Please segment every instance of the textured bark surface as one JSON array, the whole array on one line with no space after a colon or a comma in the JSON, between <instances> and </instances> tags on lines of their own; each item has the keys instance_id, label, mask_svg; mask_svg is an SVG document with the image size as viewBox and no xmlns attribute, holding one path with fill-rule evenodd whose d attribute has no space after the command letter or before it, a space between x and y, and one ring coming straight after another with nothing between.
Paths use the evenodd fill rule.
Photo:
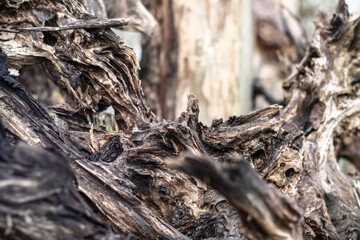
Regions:
<instances>
[{"instance_id":1,"label":"textured bark surface","mask_svg":"<svg viewBox=\"0 0 360 240\"><path fill-rule=\"evenodd\" d=\"M39 148L31 147L22 142L15 144L17 140L12 138L13 145L6 139L5 130L1 125L0 128L0 238L5 239L117 239L123 239L110 231L100 220L82 198L73 183L75 177L68 160L59 154ZM1 62L0 69L1 93L2 104L4 108L4 98L21 97L24 93L14 79L5 74L7 70L3 53L0 53ZM11 99L7 104L15 109L17 104L23 104L32 100L26 95L22 102ZM12 96L4 93L8 90L13 91ZM17 132L20 137L26 135ZM31 117L36 119L35 114Z\"/></svg>"},{"instance_id":2,"label":"textured bark surface","mask_svg":"<svg viewBox=\"0 0 360 240\"><path fill-rule=\"evenodd\" d=\"M161 119L167 111L166 103L164 94L166 89L160 89L160 85L165 81L164 77L169 78L169 76L160 76L160 69L165 69L167 62L163 60L161 65L160 62L160 50L162 39L161 29L159 24L154 15L149 12L148 8L146 8L140 0L105 0L104 1L108 18L116 18L127 17L131 18L131 22L123 29L128 30L137 31L141 33L142 39L142 52L139 75L142 82L142 87L144 91L147 104L157 116ZM158 1L151 1L152 4L157 6L159 5ZM158 8L159 13L160 15L162 9ZM92 8L90 4L88 8ZM155 7L149 8L154 9ZM164 68L162 67L164 63Z\"/></svg>"},{"instance_id":3,"label":"textured bark surface","mask_svg":"<svg viewBox=\"0 0 360 240\"><path fill-rule=\"evenodd\" d=\"M273 186L267 185L254 171L248 163L242 159L231 157L225 158L226 164L222 167L212 160L205 158L200 158L193 156L187 156L183 162L175 161L168 161L168 165L172 167L183 171L204 181L212 187L222 193L237 210L243 222L247 222L243 229L246 235L252 239L302 239L301 222L301 214L295 203L291 201L275 190ZM276 211L273 210L276 205L278 207Z\"/></svg>"},{"instance_id":4,"label":"textured bark surface","mask_svg":"<svg viewBox=\"0 0 360 240\"><path fill-rule=\"evenodd\" d=\"M49 174L49 169L56 168L65 180L52 183L54 188L70 194L70 205L87 213L66 215L65 222L70 218L80 218L77 222L55 230L51 234L70 234L81 221L86 226L75 234L107 238L113 237L90 212L90 207L113 232L125 236L132 235L138 239L302 239L356 239L360 237L359 176L342 174L336 162L337 149L346 149L346 141L338 142L338 138L357 136L358 118L360 113L359 82L360 19L349 22L346 7L341 0L337 12L330 22L321 13L316 20L317 28L315 38L295 72L287 80L288 97L286 107L275 105L242 116L216 120L208 127L199 122L199 102L192 93L188 95L187 109L175 120L158 121L145 103L142 88L135 72L137 62L133 52L106 25L61 31L17 31L22 28L67 28L74 25L104 22L90 15L77 1L69 0L41 1L5 1L0 4L0 28L8 31L1 30L0 46L7 55L10 72L14 75L27 65L41 64L53 82L61 89L68 106L64 108L52 108L52 112L67 122L70 129L66 131L56 126L44 107L39 103L9 75L4 52L0 54L0 117L6 131L6 136L14 146L0 144L3 157L10 148L13 155L5 160L18 158L17 152L32 160L34 166L23 179L43 180L37 173ZM43 239L49 231L23 218L15 218L21 212L8 212L5 218L0 218L1 235L12 233L23 238ZM111 133L92 127L86 120L87 111L100 111L111 104L115 110L119 132ZM60 203L66 194L50 195L55 203L47 208L48 201L36 198L29 204L21 202L17 211L28 206L34 211L33 217L40 219L54 206L69 206ZM0 187L6 187L9 198L14 199L16 191L27 193L11 173L0 175ZM14 145L21 141L46 148L64 157L44 157L44 150L23 150L34 149L22 144ZM20 223L33 224L29 232L19 233L11 223L13 218ZM86 203L74 191L67 162L71 163L76 179L75 185ZM16 162L21 172L28 163L20 160ZM0 158L0 163L10 170L15 166L9 165ZM52 213L57 217L64 216L61 209ZM43 186L46 192L53 180ZM33 235L40 230L43 236ZM51 221L49 226L55 226L56 221ZM14 180L17 186L7 184ZM180 170L194 177L184 175Z\"/></svg>"}]
</instances>

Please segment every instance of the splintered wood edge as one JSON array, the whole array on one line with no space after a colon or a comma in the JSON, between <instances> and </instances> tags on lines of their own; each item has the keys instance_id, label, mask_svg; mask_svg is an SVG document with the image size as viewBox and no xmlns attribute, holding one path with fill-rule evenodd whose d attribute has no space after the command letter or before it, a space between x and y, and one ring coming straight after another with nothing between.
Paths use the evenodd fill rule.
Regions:
<instances>
[{"instance_id":1,"label":"splintered wood edge","mask_svg":"<svg viewBox=\"0 0 360 240\"><path fill-rule=\"evenodd\" d=\"M102 29L114 27L119 27L126 26L130 22L130 18L117 18L113 19L95 19L87 21L79 21L60 27L36 27L20 28L15 30L9 29L0 28L0 32L4 32L17 33L24 31L36 31L45 32L60 31L76 29Z\"/></svg>"}]
</instances>

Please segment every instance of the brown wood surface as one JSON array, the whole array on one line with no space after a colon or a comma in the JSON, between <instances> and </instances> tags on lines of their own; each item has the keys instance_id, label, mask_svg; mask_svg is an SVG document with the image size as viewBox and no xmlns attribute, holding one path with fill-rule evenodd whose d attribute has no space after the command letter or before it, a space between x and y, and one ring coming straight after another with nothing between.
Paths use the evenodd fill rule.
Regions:
<instances>
[{"instance_id":1,"label":"brown wood surface","mask_svg":"<svg viewBox=\"0 0 360 240\"><path fill-rule=\"evenodd\" d=\"M194 94L188 94L187 109L175 120L157 120L145 102L140 82L134 70L138 64L133 51L107 27L48 32L38 31L0 32L0 117L5 130L1 130L0 156L0 235L10 239L28 239L115 238L115 234L142 239L354 239L360 238L359 179L358 175L346 175L341 172L336 161L337 149L345 149L337 139L342 136L357 136L360 110L359 83L360 18L350 21L344 1L340 1L337 11L330 22L320 13L315 20L317 28L314 39L296 70L285 82L289 96L284 107L274 105L243 116L231 117L226 121L215 119L210 127L199 122L199 103ZM0 28L9 30L50 27L60 28L67 25L95 20L80 3L74 0L17 1L5 0L0 5ZM8 72L15 74L24 67L40 63L53 82L60 88L68 105L66 109L57 108L58 116L71 123L69 131L57 127L44 106L40 105ZM87 111L98 111L112 105L120 131L113 133L95 130L83 120Z\"/></svg>"}]
</instances>

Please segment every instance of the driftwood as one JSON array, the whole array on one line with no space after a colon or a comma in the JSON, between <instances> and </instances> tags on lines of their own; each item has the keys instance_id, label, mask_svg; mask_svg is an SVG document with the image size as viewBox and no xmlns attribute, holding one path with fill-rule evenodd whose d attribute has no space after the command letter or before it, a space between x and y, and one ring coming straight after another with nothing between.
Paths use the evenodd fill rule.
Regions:
<instances>
[{"instance_id":1,"label":"driftwood","mask_svg":"<svg viewBox=\"0 0 360 240\"><path fill-rule=\"evenodd\" d=\"M208 238L241 239L354 239L360 238L359 177L342 174L336 162L337 149L346 149L350 158L352 149L338 139L343 135L357 138L360 109L359 82L360 18L350 22L344 1L340 1L337 12L330 23L322 13L316 19L317 28L314 40L294 73L285 82L288 92L287 104L284 108L276 105L225 121L216 119L209 128L198 121L199 110L197 98L189 93L187 109L174 121L158 121L145 103L140 81L136 76L135 68L138 64L133 52L107 27L48 32L42 31L17 31L21 29L51 27L60 28L72 23L94 21L82 5L73 0L16 1L4 0L0 5L0 28L10 30L1 32L0 40L0 115L9 144L1 134L0 215L0 236L35 239L52 238L115 238L94 216L92 210L113 233L142 239L204 239ZM7 61L11 74L16 76L24 66L40 63L55 84L63 90L68 106L55 108L59 117L70 123L70 130L58 128L44 108L9 75ZM119 132L111 133L92 127L85 121L87 113L101 110L108 106L114 107ZM52 150L56 155L24 145L21 141ZM74 191L69 163L76 178L75 186L81 195ZM178 169L193 176L184 175Z\"/></svg>"}]
</instances>

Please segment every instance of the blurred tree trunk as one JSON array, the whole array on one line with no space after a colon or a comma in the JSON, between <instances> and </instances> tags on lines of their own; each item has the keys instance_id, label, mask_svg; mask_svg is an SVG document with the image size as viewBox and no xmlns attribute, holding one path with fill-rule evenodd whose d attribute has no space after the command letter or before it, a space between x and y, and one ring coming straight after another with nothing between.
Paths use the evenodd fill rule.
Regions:
<instances>
[{"instance_id":1,"label":"blurred tree trunk","mask_svg":"<svg viewBox=\"0 0 360 240\"><path fill-rule=\"evenodd\" d=\"M173 0L165 1L161 1L142 0L143 4L153 15L159 24L156 37L149 39L149 44L144 49L144 59L142 63L146 70L140 74L146 78L150 77L148 69L152 69L154 77L159 78L157 91L161 109L161 113L160 118L168 119L175 119L175 111L177 98L176 97L176 91L178 84L178 57L179 53L178 40L178 35L179 33L175 26L175 22L174 15L176 14ZM157 61L158 63L155 67L152 61Z\"/></svg>"},{"instance_id":2,"label":"blurred tree trunk","mask_svg":"<svg viewBox=\"0 0 360 240\"><path fill-rule=\"evenodd\" d=\"M251 59L253 44L252 16L243 13L251 13L251 1L206 1L202 0L190 1L147 1L143 0L144 4L153 14L161 26L162 37L159 43L160 55L160 94L163 106L163 117L173 119L186 107L186 96L189 91L195 93L199 99L201 109L200 120L206 123L210 123L212 119L221 117L226 118L231 115L248 112L251 108L251 96L252 72Z\"/></svg>"},{"instance_id":3,"label":"blurred tree trunk","mask_svg":"<svg viewBox=\"0 0 360 240\"><path fill-rule=\"evenodd\" d=\"M240 69L242 61L241 52L242 47L250 49L247 61L251 62L251 55L252 43L245 46L243 46L242 27L246 29L246 25L251 25L253 21L249 21L245 26L241 20L242 12L242 1L210 1L199 0L195 1L174 1L175 16L176 28L179 33L179 47L178 64L179 68L178 81L176 109L177 116L185 107L185 100L188 92L194 92L199 100L201 110L200 115L200 120L208 124L212 119L221 117L226 118L232 115L239 115L241 104L249 105L252 97L248 97L247 102L240 103L240 79L241 73ZM251 77L243 81L251 82ZM252 36L252 32L248 32L247 36ZM251 65L249 65L247 71L251 71Z\"/></svg>"},{"instance_id":4,"label":"blurred tree trunk","mask_svg":"<svg viewBox=\"0 0 360 240\"><path fill-rule=\"evenodd\" d=\"M298 0L275 0L271 1L265 0L255 0L253 9L256 23L256 44L254 58L255 79L254 90L254 105L255 109L260 109L271 104L283 104L285 93L283 90L283 84L287 77L294 71L295 63L299 62L304 55L308 42L303 28L300 24L300 19L299 14L300 8L300 4ZM284 85L285 89L288 86Z\"/></svg>"}]
</instances>

